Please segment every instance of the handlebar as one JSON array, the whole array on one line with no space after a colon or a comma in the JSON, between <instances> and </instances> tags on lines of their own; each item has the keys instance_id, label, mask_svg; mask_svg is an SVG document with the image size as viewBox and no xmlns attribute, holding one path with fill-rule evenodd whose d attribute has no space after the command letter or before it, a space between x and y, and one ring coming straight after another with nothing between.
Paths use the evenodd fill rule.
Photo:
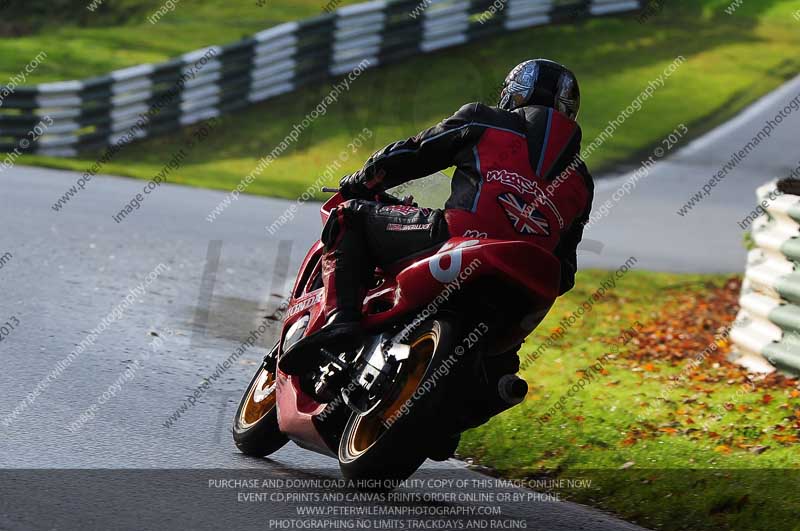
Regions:
<instances>
[{"instance_id":1,"label":"handlebar","mask_svg":"<svg viewBox=\"0 0 800 531\"><path fill-rule=\"evenodd\" d=\"M384 191L375 191L374 196L379 202L392 205L409 205L413 204L413 197L399 198ZM325 193L339 193L339 188L328 187L324 187L320 190Z\"/></svg>"}]
</instances>

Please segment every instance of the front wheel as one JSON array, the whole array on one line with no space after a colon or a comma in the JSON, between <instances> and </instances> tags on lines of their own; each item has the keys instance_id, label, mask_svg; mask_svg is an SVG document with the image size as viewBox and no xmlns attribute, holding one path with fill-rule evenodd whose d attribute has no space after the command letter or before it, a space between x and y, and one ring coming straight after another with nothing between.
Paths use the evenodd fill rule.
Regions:
<instances>
[{"instance_id":1,"label":"front wheel","mask_svg":"<svg viewBox=\"0 0 800 531\"><path fill-rule=\"evenodd\" d=\"M423 428L429 421L442 390L435 386L428 392L422 393L420 386L448 357L453 358L452 353L459 333L453 319L438 318L426 321L419 326L410 340L411 354L388 394L390 398L388 405L366 414L352 413L340 440L338 458L342 474L349 479L379 479L404 480L416 471L424 462L434 441L424 441L425 433L430 433Z\"/></svg>"},{"instance_id":2,"label":"front wheel","mask_svg":"<svg viewBox=\"0 0 800 531\"><path fill-rule=\"evenodd\" d=\"M273 453L282 447L288 442L288 438L279 430L276 401L276 373L275 364L265 361L261 365L251 381L240 402L233 425L232 433L235 442L240 451L249 456L262 457ZM276 350L277 345L266 359L269 360Z\"/></svg>"}]
</instances>

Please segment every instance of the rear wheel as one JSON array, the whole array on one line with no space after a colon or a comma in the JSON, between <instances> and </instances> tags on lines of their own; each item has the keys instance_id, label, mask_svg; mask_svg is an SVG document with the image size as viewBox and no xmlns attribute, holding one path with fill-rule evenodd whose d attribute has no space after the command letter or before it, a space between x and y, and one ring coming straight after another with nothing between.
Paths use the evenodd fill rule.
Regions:
<instances>
[{"instance_id":1,"label":"rear wheel","mask_svg":"<svg viewBox=\"0 0 800 531\"><path fill-rule=\"evenodd\" d=\"M233 437L237 447L246 455L261 457L274 453L288 442L288 438L280 431L278 424L276 400L276 376L274 364L265 361L259 368L251 381L240 402L233 425ZM274 348L268 359L274 352Z\"/></svg>"},{"instance_id":2,"label":"rear wheel","mask_svg":"<svg viewBox=\"0 0 800 531\"><path fill-rule=\"evenodd\" d=\"M420 386L452 352L458 337L456 326L448 319L434 319L422 323L410 340L411 352L408 362L404 364L389 395L387 405L367 414L352 413L342 434L338 454L340 469L347 479L382 479L403 480L415 472L425 460L433 441L420 440L430 430L424 430L442 390L437 384L428 392L415 394Z\"/></svg>"}]
</instances>

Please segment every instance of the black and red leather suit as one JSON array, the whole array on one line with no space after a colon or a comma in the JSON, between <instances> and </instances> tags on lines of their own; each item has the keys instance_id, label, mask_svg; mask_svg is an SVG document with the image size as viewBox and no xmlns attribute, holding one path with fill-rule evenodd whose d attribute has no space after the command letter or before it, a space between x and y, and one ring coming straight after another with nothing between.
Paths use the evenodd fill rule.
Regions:
<instances>
[{"instance_id":1,"label":"black and red leather suit","mask_svg":"<svg viewBox=\"0 0 800 531\"><path fill-rule=\"evenodd\" d=\"M581 129L575 121L549 107L528 106L508 111L472 102L437 125L409 139L394 143L375 153L358 172L343 179L344 188L360 190L359 196L368 196L370 190L384 190L452 166L456 167L452 182L452 191L443 211L406 206L388 206L364 199L350 199L335 209L323 231L322 240L325 245L323 272L328 294L325 311L360 312L365 286L376 266L383 266L438 246L452 236L530 241L553 253L562 263L560 294L572 288L577 267L576 250L589 216L593 194L593 181L580 157Z\"/></svg>"}]
</instances>

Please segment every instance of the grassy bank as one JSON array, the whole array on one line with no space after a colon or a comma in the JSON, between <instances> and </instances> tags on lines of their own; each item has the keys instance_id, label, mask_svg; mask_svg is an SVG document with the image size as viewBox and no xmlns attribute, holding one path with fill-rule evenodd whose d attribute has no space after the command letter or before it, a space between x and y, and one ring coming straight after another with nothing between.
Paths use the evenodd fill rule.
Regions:
<instances>
[{"instance_id":1,"label":"grassy bank","mask_svg":"<svg viewBox=\"0 0 800 531\"><path fill-rule=\"evenodd\" d=\"M26 64L41 51L47 52L47 60L27 79L27 84L76 79L105 74L110 71L143 63L163 62L183 53L206 46L230 43L280 23L321 14L326 3L319 0L268 0L262 3L255 0L231 2L223 0L173 0L175 7L153 24L146 19L165 4L165 0L107 0L97 3L96 12L91 12L87 8L94 0L78 0L68 9L51 14L50 6L42 5L40 13L27 4L47 4L41 0L12 0L20 4L19 11L23 18L17 21L13 9L0 6L0 16L5 24L16 24L22 27L23 35L11 35L0 39L0 80L4 80L23 70ZM360 0L342 0L341 5L356 3Z\"/></svg>"},{"instance_id":2,"label":"grassy bank","mask_svg":"<svg viewBox=\"0 0 800 531\"><path fill-rule=\"evenodd\" d=\"M705 530L728 529L797 529L796 510L800 503L798 456L800 449L800 393L796 382L777 377L751 380L744 370L725 361L729 350L725 332L734 318L739 282L718 276L684 275L629 272L610 293L522 372L531 386L526 402L463 436L459 454L510 478L590 478L593 485L565 493L574 500L605 508L650 528ZM560 300L539 330L529 337L520 355L524 361L610 276L604 272L581 272L575 290ZM702 363L695 366L690 362L705 351ZM573 392L569 390L583 378L585 384Z\"/></svg>"},{"instance_id":3,"label":"grassy bank","mask_svg":"<svg viewBox=\"0 0 800 531\"><path fill-rule=\"evenodd\" d=\"M663 11L641 24L634 15L596 19L573 25L542 27L510 33L495 39L429 55L364 73L327 113L315 121L246 191L250 193L294 198L301 194L365 126L375 131L373 137L344 163L337 174L355 170L373 150L428 126L470 101L493 102L497 85L511 66L530 56L552 57L573 67L583 84L583 109L581 117L586 143L593 139L680 55L687 59L642 106L642 110L631 115L587 162L595 172L636 158L683 122L691 130L686 140L735 115L742 108L800 71L800 30L791 13L800 7L799 0L747 2L732 16L723 13L727 3L713 0L667 2ZM206 144L208 149L191 153L171 179L175 182L230 191L250 172L331 89L328 85L304 89L230 115ZM129 146L100 171L139 178L151 178L182 144L187 131ZM85 171L99 154L87 153L75 161L29 156L21 162ZM165 37L175 47L183 46L173 36ZM226 41L220 34L211 34L210 41ZM180 35L195 33L181 28Z\"/></svg>"}]
</instances>

